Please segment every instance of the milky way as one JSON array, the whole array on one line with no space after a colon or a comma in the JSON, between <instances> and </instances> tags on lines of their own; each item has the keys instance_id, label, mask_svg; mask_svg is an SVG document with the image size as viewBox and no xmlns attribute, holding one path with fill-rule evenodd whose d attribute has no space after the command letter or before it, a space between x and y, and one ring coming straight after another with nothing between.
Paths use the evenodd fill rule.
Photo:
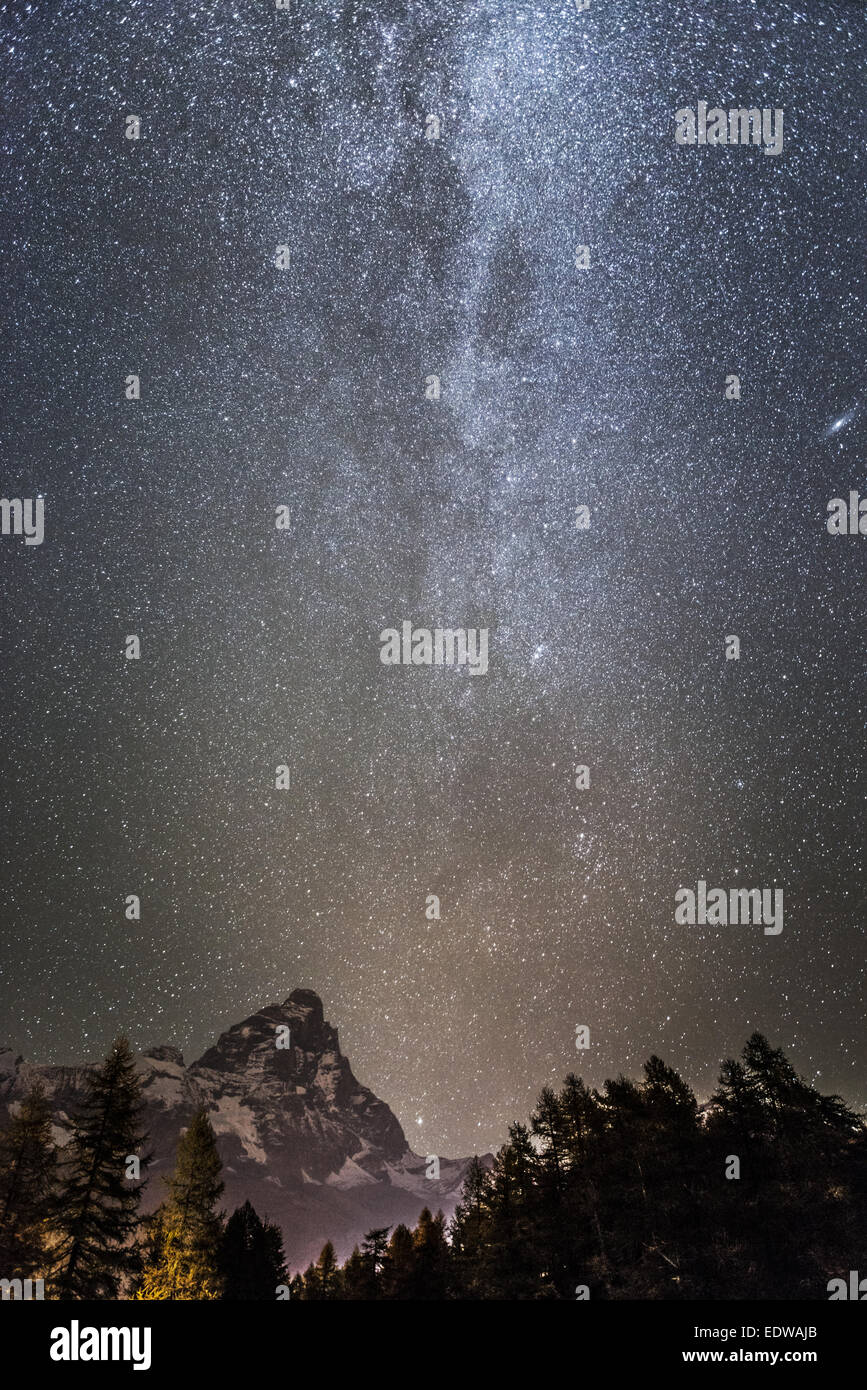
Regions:
<instances>
[{"instance_id":1,"label":"milky way","mask_svg":"<svg viewBox=\"0 0 867 1390\"><path fill-rule=\"evenodd\" d=\"M224 1027L301 986L317 989L360 1078L392 1105L419 1151L459 1155L500 1143L543 1086L577 1069L594 1085L658 1052L707 1095L721 1060L758 1027L821 1087L867 1104L864 972L865 537L828 535L827 500L865 490L864 396L864 8L854 4L494 3L188 3L0 3L4 79L3 496L45 498L45 543L0 537L3 724L2 1042L41 1062L99 1057L116 1031L197 1055ZM673 894L696 881L785 890L785 930L676 926ZM490 630L490 671L383 666L378 634L403 622ZM785 148L677 146L673 113L701 102L785 110ZM128 894L141 896L141 922L124 919ZM725 660L726 635L740 636L741 660ZM127 635L140 636L141 660L125 660ZM590 1027L591 1048L576 1052L575 1026ZM141 400L125 399L128 375L140 375Z\"/></svg>"}]
</instances>

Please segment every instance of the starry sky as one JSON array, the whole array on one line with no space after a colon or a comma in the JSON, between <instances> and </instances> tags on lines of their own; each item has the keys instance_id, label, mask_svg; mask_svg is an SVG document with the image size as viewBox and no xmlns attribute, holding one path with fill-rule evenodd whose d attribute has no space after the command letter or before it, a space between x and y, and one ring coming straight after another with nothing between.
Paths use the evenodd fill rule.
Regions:
<instances>
[{"instance_id":1,"label":"starry sky","mask_svg":"<svg viewBox=\"0 0 867 1390\"><path fill-rule=\"evenodd\" d=\"M191 1061L226 1027L299 986L317 990L359 1078L392 1106L417 1151L459 1156L498 1145L545 1085L575 1069L594 1085L658 1052L707 1096L720 1065L758 1027L821 1087L867 1105L864 592L867 538L827 535L827 500L866 488L864 5L817 0L658 5L647 0L439 0L297 0L283 13L269 0L9 0L2 4L2 495L45 498L45 543L0 537L2 750L0 1041L40 1062L97 1059L120 1029L138 1046L174 1042ZM489 628L489 673L383 666L378 633L402 623ZM784 151L676 146L674 112L698 102L784 108ZM675 926L674 892L703 877L710 885L783 888L785 928ZM141 401L124 399L127 374L141 374ZM741 637L741 661L725 661L725 635ZM141 660L124 659L127 634L141 637ZM727 374L740 375L742 399L725 399ZM123 916L131 893L141 895L141 922ZM426 895L441 897L441 920L426 920ZM141 140L124 138L129 113L141 118ZM428 375L441 376L441 400L425 399ZM577 1024L590 1027L591 1048L575 1051ZM575 789L577 763L590 766L590 789ZM440 140L424 138L428 114L441 118Z\"/></svg>"}]
</instances>

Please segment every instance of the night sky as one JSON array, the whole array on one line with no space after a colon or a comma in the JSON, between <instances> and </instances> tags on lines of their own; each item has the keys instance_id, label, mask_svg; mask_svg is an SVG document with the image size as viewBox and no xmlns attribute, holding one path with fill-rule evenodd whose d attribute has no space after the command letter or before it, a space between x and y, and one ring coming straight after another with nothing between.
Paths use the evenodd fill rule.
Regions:
<instances>
[{"instance_id":1,"label":"night sky","mask_svg":"<svg viewBox=\"0 0 867 1390\"><path fill-rule=\"evenodd\" d=\"M46 1063L98 1059L119 1030L137 1047L174 1042L191 1061L228 1025L303 986L319 992L359 1078L392 1106L418 1152L462 1155L500 1144L543 1086L576 1070L594 1085L658 1052L707 1096L721 1062L759 1028L809 1080L865 1106L865 592L867 537L827 534L827 501L866 488L864 5L852 3L690 3L451 0L371 3L255 0L13 0L2 5L2 496L46 499L44 544L0 537L2 749L0 1042ZM489 673L382 665L379 633L401 625L489 628ZM699 103L784 109L784 148L677 146L674 112ZM675 925L674 893L697 883L784 889L785 927ZM141 922L124 919L126 895L141 895ZM725 661L726 635L741 637L741 661ZM141 375L141 401L124 398L128 374ZM441 897L441 921L426 920L426 895ZM141 637L141 660L124 658L127 635ZM141 140L124 138L128 114L141 118ZM575 788L575 765L590 766L590 789ZM590 1050L575 1050L577 1024L590 1027ZM425 139L427 115L441 118L440 140ZM724 395L730 373L741 377L741 400ZM429 375L441 377L441 400L424 396Z\"/></svg>"}]
</instances>

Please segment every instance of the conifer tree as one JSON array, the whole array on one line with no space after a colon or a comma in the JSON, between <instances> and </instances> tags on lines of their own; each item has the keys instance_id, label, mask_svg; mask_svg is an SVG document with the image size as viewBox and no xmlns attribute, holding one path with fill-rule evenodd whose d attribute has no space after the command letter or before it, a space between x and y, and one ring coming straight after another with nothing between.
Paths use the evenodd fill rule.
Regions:
<instances>
[{"instance_id":1,"label":"conifer tree","mask_svg":"<svg viewBox=\"0 0 867 1390\"><path fill-rule=\"evenodd\" d=\"M717 1090L711 1098L710 1124L715 1128L726 1128L739 1142L746 1143L763 1129L762 1105L755 1082L741 1062L727 1058L722 1065Z\"/></svg>"},{"instance_id":2,"label":"conifer tree","mask_svg":"<svg viewBox=\"0 0 867 1390\"><path fill-rule=\"evenodd\" d=\"M474 1156L468 1165L461 1192L461 1199L457 1206L450 1228L452 1251L452 1261L458 1296L473 1299L485 1297L485 1287L487 1202L490 1189L490 1175L478 1156Z\"/></svg>"},{"instance_id":3,"label":"conifer tree","mask_svg":"<svg viewBox=\"0 0 867 1390\"><path fill-rule=\"evenodd\" d=\"M532 1195L534 1179L538 1165L538 1157L526 1126L520 1123L511 1123L508 1128L512 1179L517 1200L523 1205L529 1203Z\"/></svg>"},{"instance_id":4,"label":"conifer tree","mask_svg":"<svg viewBox=\"0 0 867 1390\"><path fill-rule=\"evenodd\" d=\"M318 1282L318 1296L320 1300L333 1301L340 1298L340 1272L333 1243L329 1239L323 1247L316 1266L316 1271Z\"/></svg>"},{"instance_id":5,"label":"conifer tree","mask_svg":"<svg viewBox=\"0 0 867 1390\"><path fill-rule=\"evenodd\" d=\"M286 1283L288 1279L288 1272L283 1244L283 1238L281 1228L275 1223L269 1222L266 1218L263 1222L263 1258L267 1262L269 1279L273 1274L274 1284L270 1297L275 1296L277 1286Z\"/></svg>"},{"instance_id":6,"label":"conifer tree","mask_svg":"<svg viewBox=\"0 0 867 1390\"><path fill-rule=\"evenodd\" d=\"M668 1120L676 1127L690 1129L694 1125L697 1108L695 1096L691 1089L675 1070L654 1054L644 1065L645 1080L641 1089L646 1103L653 1116L662 1126Z\"/></svg>"},{"instance_id":7,"label":"conifer tree","mask_svg":"<svg viewBox=\"0 0 867 1390\"><path fill-rule=\"evenodd\" d=\"M349 1297L360 1299L373 1300L383 1296L383 1288L387 1284L388 1246L389 1227L372 1229L365 1234L360 1254L356 1248L347 1264L344 1274L348 1277Z\"/></svg>"},{"instance_id":8,"label":"conifer tree","mask_svg":"<svg viewBox=\"0 0 867 1390\"><path fill-rule=\"evenodd\" d=\"M560 1100L551 1087L543 1087L536 1108L531 1117L532 1133L541 1140L541 1169L547 1174L552 1195L557 1199L562 1189L566 1158L568 1124Z\"/></svg>"},{"instance_id":9,"label":"conifer tree","mask_svg":"<svg viewBox=\"0 0 867 1390\"><path fill-rule=\"evenodd\" d=\"M56 1181L56 1149L52 1139L50 1112L42 1086L37 1081L30 1089L8 1127L0 1136L0 1269L9 1277L30 1277L44 1274L47 1257L47 1245Z\"/></svg>"},{"instance_id":10,"label":"conifer tree","mask_svg":"<svg viewBox=\"0 0 867 1390\"><path fill-rule=\"evenodd\" d=\"M342 1277L343 1295L347 1300L362 1300L371 1297L372 1280L370 1274L369 1264L356 1245L343 1267L341 1273Z\"/></svg>"},{"instance_id":11,"label":"conifer tree","mask_svg":"<svg viewBox=\"0 0 867 1390\"><path fill-rule=\"evenodd\" d=\"M534 1157L527 1130L521 1125L511 1125L510 1142L499 1151L492 1168L486 1203L487 1219L487 1237L484 1264L484 1283L487 1297L522 1299L535 1296L539 1288L538 1260L536 1249L538 1231L537 1206L533 1193L532 1176L535 1171Z\"/></svg>"},{"instance_id":12,"label":"conifer tree","mask_svg":"<svg viewBox=\"0 0 867 1390\"><path fill-rule=\"evenodd\" d=\"M221 1253L223 1230L221 1217L213 1209L223 1190L220 1161L213 1130L204 1107L198 1107L179 1143L175 1170L167 1181L169 1196L152 1217L150 1246L143 1276L135 1297L144 1300L215 1300L222 1294Z\"/></svg>"},{"instance_id":13,"label":"conifer tree","mask_svg":"<svg viewBox=\"0 0 867 1390\"><path fill-rule=\"evenodd\" d=\"M573 1169L584 1160L602 1129L602 1117L598 1094L587 1087L583 1080L572 1073L566 1077L565 1085L561 1095L562 1116L564 1129L564 1142L569 1168Z\"/></svg>"},{"instance_id":14,"label":"conifer tree","mask_svg":"<svg viewBox=\"0 0 867 1390\"><path fill-rule=\"evenodd\" d=\"M127 1179L127 1160L134 1155L142 1164L148 1160L141 1152L145 1137L141 1131L141 1092L133 1056L126 1038L117 1038L102 1067L88 1074L86 1095L80 1114L73 1120L72 1137L63 1156L60 1192L53 1225L56 1240L51 1285L58 1299L117 1299L125 1279L137 1268L137 1252L130 1242L137 1225L142 1183Z\"/></svg>"},{"instance_id":15,"label":"conifer tree","mask_svg":"<svg viewBox=\"0 0 867 1390\"><path fill-rule=\"evenodd\" d=\"M412 1231L403 1223L399 1223L393 1230L388 1248L387 1275L384 1284L383 1297L395 1300L406 1300L414 1297L413 1277L414 1273L414 1244Z\"/></svg>"},{"instance_id":16,"label":"conifer tree","mask_svg":"<svg viewBox=\"0 0 867 1390\"><path fill-rule=\"evenodd\" d=\"M425 1207L420 1215L418 1226L413 1235L413 1296L419 1300L437 1300L446 1298L448 1286L449 1249L445 1237L445 1219L441 1211L434 1218L429 1209Z\"/></svg>"},{"instance_id":17,"label":"conifer tree","mask_svg":"<svg viewBox=\"0 0 867 1390\"><path fill-rule=\"evenodd\" d=\"M223 1280L223 1300L274 1300L278 1286L285 1283L287 1279L281 1232L277 1226L261 1220L250 1202L238 1207L227 1222L221 1243L220 1264Z\"/></svg>"}]
</instances>

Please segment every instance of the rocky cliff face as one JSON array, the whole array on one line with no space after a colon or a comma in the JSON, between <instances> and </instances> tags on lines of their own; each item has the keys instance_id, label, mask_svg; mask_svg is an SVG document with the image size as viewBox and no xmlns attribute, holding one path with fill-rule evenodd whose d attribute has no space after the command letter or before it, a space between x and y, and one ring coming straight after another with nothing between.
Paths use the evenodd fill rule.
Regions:
<instances>
[{"instance_id":1,"label":"rocky cliff face","mask_svg":"<svg viewBox=\"0 0 867 1390\"><path fill-rule=\"evenodd\" d=\"M222 1203L228 1211L248 1198L264 1217L280 1223L291 1268L304 1267L330 1237L342 1259L369 1227L415 1222L423 1205L452 1213L469 1159L440 1159L440 1179L427 1178L425 1159L411 1151L400 1125L388 1106L354 1078L348 1059L341 1053L337 1031L324 1018L322 1002L313 991L298 989L280 1005L270 1005L229 1029L200 1059L187 1067L176 1048L162 1045L148 1048L139 1061L152 1161L143 1206L148 1211L163 1198L162 1177L172 1169L178 1137L198 1104L205 1104L218 1139L226 1187ZM35 1079L40 1078L51 1101L57 1142L66 1143L71 1118L81 1097L88 1067L33 1065L0 1048L0 1126Z\"/></svg>"}]
</instances>

